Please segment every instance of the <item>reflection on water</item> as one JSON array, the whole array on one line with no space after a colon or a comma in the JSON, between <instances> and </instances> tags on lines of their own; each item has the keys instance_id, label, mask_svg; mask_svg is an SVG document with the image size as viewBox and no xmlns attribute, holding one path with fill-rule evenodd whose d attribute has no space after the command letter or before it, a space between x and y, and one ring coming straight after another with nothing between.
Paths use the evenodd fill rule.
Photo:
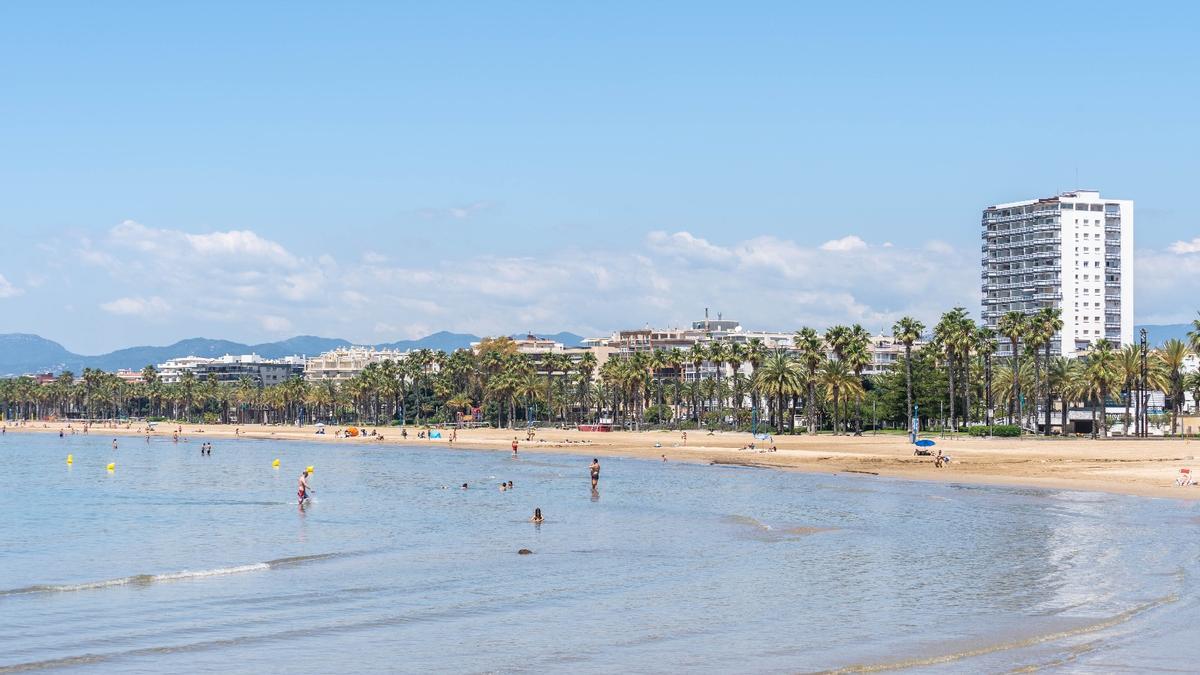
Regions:
<instances>
[{"instance_id":1,"label":"reflection on water","mask_svg":"<svg viewBox=\"0 0 1200 675\"><path fill-rule=\"evenodd\" d=\"M1196 504L1082 493L892 481L863 476L828 476L611 458L605 461L603 497L590 489L589 457L539 456L513 462L506 447L495 453L287 442L217 441L215 454L203 458L168 440L122 447L117 471L105 473L112 451L102 438L8 434L0 438L7 484L0 492L0 670L31 667L173 671L186 669L283 670L302 652L305 669L321 671L698 671L703 672L866 671L889 667L951 672L1051 668L1098 670L1176 668L1200 614ZM312 463L317 498L301 512L295 502L295 476ZM540 527L528 522L536 506L547 519ZM513 480L514 490L496 491L499 480Z\"/></svg>"}]
</instances>

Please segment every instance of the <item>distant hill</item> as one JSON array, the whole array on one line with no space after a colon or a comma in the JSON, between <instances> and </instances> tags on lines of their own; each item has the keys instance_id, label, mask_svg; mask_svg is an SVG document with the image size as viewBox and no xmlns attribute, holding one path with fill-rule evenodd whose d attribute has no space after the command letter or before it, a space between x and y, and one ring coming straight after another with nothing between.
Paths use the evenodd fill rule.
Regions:
<instances>
[{"instance_id":1,"label":"distant hill","mask_svg":"<svg viewBox=\"0 0 1200 675\"><path fill-rule=\"evenodd\" d=\"M478 342L481 338L475 335L454 333L446 331L441 331L417 340L404 340L376 345L381 349L393 349L403 351L414 349L430 349L450 352L457 349L470 347L471 342Z\"/></svg>"},{"instance_id":2,"label":"distant hill","mask_svg":"<svg viewBox=\"0 0 1200 675\"><path fill-rule=\"evenodd\" d=\"M1188 341L1187 333L1193 329L1193 325L1189 323L1184 324L1146 325L1135 326L1134 337L1135 341L1140 339L1140 329L1147 329L1147 340L1150 347L1157 347L1167 340L1174 338L1186 342Z\"/></svg>"},{"instance_id":3,"label":"distant hill","mask_svg":"<svg viewBox=\"0 0 1200 675\"><path fill-rule=\"evenodd\" d=\"M0 376L69 370L78 374L85 368L98 368L109 372L124 368L139 370L148 364L160 364L172 358L191 356L217 357L227 354L244 354L255 353L265 358L279 358L292 355L316 355L332 349L352 345L348 340L315 336L298 336L281 341L251 345L225 340L202 338L190 338L165 346L138 346L121 349L105 354L90 356L72 353L58 343L32 334L0 334ZM422 338L373 345L381 349L407 350L423 348L450 352L481 340L475 335L441 331ZM583 337L567 332L539 335L562 343L567 346L578 346Z\"/></svg>"}]
</instances>

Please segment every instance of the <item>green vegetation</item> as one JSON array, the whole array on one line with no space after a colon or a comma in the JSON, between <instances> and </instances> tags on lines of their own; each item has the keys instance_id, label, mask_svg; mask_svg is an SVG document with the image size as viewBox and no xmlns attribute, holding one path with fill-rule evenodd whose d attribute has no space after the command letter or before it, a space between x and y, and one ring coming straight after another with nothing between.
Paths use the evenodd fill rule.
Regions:
<instances>
[{"instance_id":1,"label":"green vegetation","mask_svg":"<svg viewBox=\"0 0 1200 675\"><path fill-rule=\"evenodd\" d=\"M808 327L795 332L792 350L768 350L760 341L699 343L686 350L654 350L614 356L600 364L593 352L574 359L562 354L526 355L508 338L484 339L476 349L447 353L419 349L400 361L383 361L342 382L306 382L300 378L263 388L247 379L225 387L212 379L199 381L186 372L178 383L164 384L152 366L145 367L138 381L128 382L98 370L86 369L79 378L66 371L44 386L27 377L0 380L0 409L7 418L143 418L234 423L354 422L370 424L476 422L498 426L569 425L607 421L630 427L715 428L784 433L860 433L864 430L905 430L913 417L920 418L920 430L1008 437L1049 422L1056 403L1065 421L1067 407L1091 407L1094 435L1117 423L1132 426L1132 391L1140 379L1142 355L1135 345L1119 349L1103 339L1078 360L1051 356L1051 341L1062 325L1057 310L1047 309L1032 316L1010 313L1000 319L998 335L974 323L963 308L953 308L931 330L931 340L919 345L926 326L907 316L893 325L894 338L904 347L904 358L879 375L863 376L871 357L871 337L860 325L830 327L823 335ZM1148 385L1167 393L1165 425L1177 430L1185 392L1200 398L1200 374L1184 374L1184 360L1200 347L1199 318L1187 344L1174 339L1146 356ZM1104 404L1124 406L1124 415L1105 415ZM1012 356L996 354L1003 343ZM1037 421L1038 402L1046 417Z\"/></svg>"}]
</instances>

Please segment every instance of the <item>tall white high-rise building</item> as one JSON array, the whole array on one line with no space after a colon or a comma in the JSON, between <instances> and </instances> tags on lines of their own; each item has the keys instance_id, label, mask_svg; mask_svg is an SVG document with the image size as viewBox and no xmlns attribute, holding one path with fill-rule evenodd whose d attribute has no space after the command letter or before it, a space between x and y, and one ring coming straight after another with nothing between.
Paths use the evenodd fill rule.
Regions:
<instances>
[{"instance_id":1,"label":"tall white high-rise building","mask_svg":"<svg viewBox=\"0 0 1200 675\"><path fill-rule=\"evenodd\" d=\"M995 205L982 210L982 320L994 330L1001 316L1012 310L1034 315L1042 307L1059 307L1064 328L1052 341L1052 353L1073 356L1086 351L1092 342L1105 338L1116 345L1133 343L1133 281L1134 205L1133 200L1104 199L1098 191L1078 190L1046 198ZM1000 354L1010 353L1009 341L1000 338Z\"/></svg>"}]
</instances>

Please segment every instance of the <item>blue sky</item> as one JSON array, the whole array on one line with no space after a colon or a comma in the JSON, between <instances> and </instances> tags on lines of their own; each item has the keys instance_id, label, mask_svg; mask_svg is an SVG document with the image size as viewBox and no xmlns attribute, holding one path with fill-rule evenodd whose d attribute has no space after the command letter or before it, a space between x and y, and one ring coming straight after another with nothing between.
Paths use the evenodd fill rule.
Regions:
<instances>
[{"instance_id":1,"label":"blue sky","mask_svg":"<svg viewBox=\"0 0 1200 675\"><path fill-rule=\"evenodd\" d=\"M583 333L691 320L709 306L754 327L783 329L855 320L877 330L905 311L929 318L957 303L978 311L978 211L989 204L1087 186L1137 201L1138 321L1183 321L1195 313L1168 294L1200 282L1200 241L1189 198L1198 167L1196 7L1182 2L1141 9L1133 3L923 3L751 3L238 3L7 3L0 11L0 331L38 332L83 353L199 335L254 341L311 333L365 341L395 340L443 328L478 333L568 329Z\"/></svg>"}]
</instances>

